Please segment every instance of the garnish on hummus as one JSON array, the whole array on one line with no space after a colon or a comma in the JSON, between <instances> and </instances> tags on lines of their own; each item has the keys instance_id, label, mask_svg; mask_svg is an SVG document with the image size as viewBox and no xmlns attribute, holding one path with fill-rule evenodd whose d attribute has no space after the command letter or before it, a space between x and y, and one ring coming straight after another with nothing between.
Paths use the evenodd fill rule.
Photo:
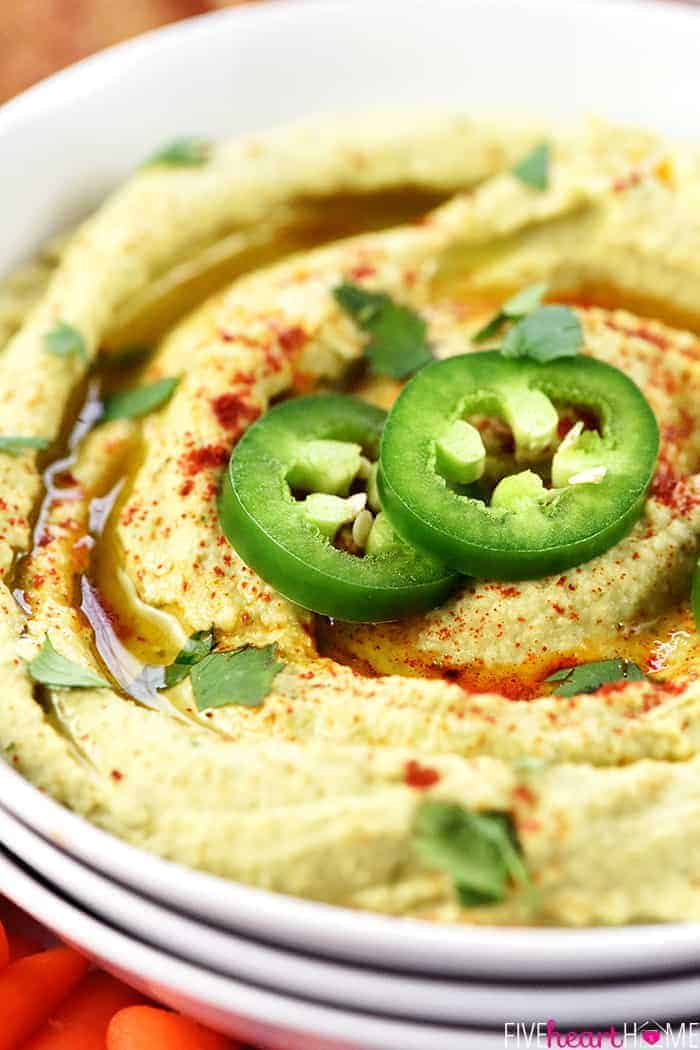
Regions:
<instances>
[{"instance_id":1,"label":"garnish on hummus","mask_svg":"<svg viewBox=\"0 0 700 1050\"><path fill-rule=\"evenodd\" d=\"M0 435L0 452L15 456L27 450L43 450L48 448L50 444L50 439L41 437L31 436L16 436Z\"/></svg>"},{"instance_id":2,"label":"garnish on hummus","mask_svg":"<svg viewBox=\"0 0 700 1050\"><path fill-rule=\"evenodd\" d=\"M171 397L179 381L178 377L165 377L146 385L111 394L106 397L103 404L102 421L121 419L133 419L146 415L165 404Z\"/></svg>"},{"instance_id":3,"label":"garnish on hummus","mask_svg":"<svg viewBox=\"0 0 700 1050\"><path fill-rule=\"evenodd\" d=\"M547 677L546 681L560 683L554 690L555 695L566 697L596 691L604 686L631 681L643 681L645 676L637 665L631 661L622 659L612 659L604 661L596 661L561 669Z\"/></svg>"},{"instance_id":4,"label":"garnish on hummus","mask_svg":"<svg viewBox=\"0 0 700 1050\"><path fill-rule=\"evenodd\" d=\"M340 305L371 338L365 348L365 355L376 373L401 379L411 374L431 360L433 356L427 341L427 325L419 313L397 303L386 294L368 291L357 285L346 282L334 289L334 296Z\"/></svg>"},{"instance_id":5,"label":"garnish on hummus","mask_svg":"<svg viewBox=\"0 0 700 1050\"><path fill-rule=\"evenodd\" d=\"M367 504L367 483L377 458L385 414L381 409L360 400L338 395L313 396L284 401L252 425L237 444L222 486L219 511L222 529L240 556L280 593L312 611L339 619L378 622L432 607L448 594L458 578L437 557L401 542L386 526L377 528L372 511L360 536L355 527Z\"/></svg>"},{"instance_id":6,"label":"garnish on hummus","mask_svg":"<svg viewBox=\"0 0 700 1050\"><path fill-rule=\"evenodd\" d=\"M249 707L258 707L270 691L275 677L285 665L275 659L276 646L272 644L259 648L245 646L231 652L213 652L194 664L191 673L193 690L198 710L202 711L231 704L237 704Z\"/></svg>"},{"instance_id":7,"label":"garnish on hummus","mask_svg":"<svg viewBox=\"0 0 700 1050\"><path fill-rule=\"evenodd\" d=\"M199 166L206 163L209 158L211 150L211 144L206 140L200 137L190 136L185 136L177 138L163 146L146 161L146 166L164 165L174 167L181 167Z\"/></svg>"},{"instance_id":8,"label":"garnish on hummus","mask_svg":"<svg viewBox=\"0 0 700 1050\"><path fill-rule=\"evenodd\" d=\"M523 317L507 332L500 349L504 356L510 358L520 358L525 357L543 363L562 357L571 357L578 353L583 343L583 334L580 321L574 311L567 307L551 305L541 307Z\"/></svg>"},{"instance_id":9,"label":"garnish on hummus","mask_svg":"<svg viewBox=\"0 0 700 1050\"><path fill-rule=\"evenodd\" d=\"M214 640L212 631L197 631L185 643L173 662L166 668L164 676L164 685L168 688L177 684L189 675L193 667L207 656L213 648Z\"/></svg>"},{"instance_id":10,"label":"garnish on hummus","mask_svg":"<svg viewBox=\"0 0 700 1050\"><path fill-rule=\"evenodd\" d=\"M415 847L420 856L433 867L444 871L452 878L461 903L468 907L491 905L501 902L505 896L509 879L526 886L529 881L520 853L513 823L508 813L488 812L476 813L448 803L426 801L419 808L417 815Z\"/></svg>"},{"instance_id":11,"label":"garnish on hummus","mask_svg":"<svg viewBox=\"0 0 700 1050\"><path fill-rule=\"evenodd\" d=\"M443 558L446 564L466 574L493 579L512 580L540 577L569 569L602 553L624 536L639 517L656 464L658 448L658 428L652 409L634 383L612 365L581 356L557 355L552 344L557 338L547 330L541 340L551 358L543 365L525 357L512 360L494 351L465 353L428 366L403 389L389 415L382 440L378 479L381 504L395 530L406 540ZM503 418L513 436L516 463L538 463L540 470L549 470L550 487L532 470L502 476L492 492L456 489L440 471L445 454L436 456L435 443L459 421L471 415ZM598 419L600 429L578 432L572 449L561 443L546 465L543 460L554 447L560 418L553 403L570 404L572 399ZM471 466L472 449L466 453L465 466ZM494 468L501 474L503 464L496 459ZM564 342L571 349L567 327Z\"/></svg>"},{"instance_id":12,"label":"garnish on hummus","mask_svg":"<svg viewBox=\"0 0 700 1050\"><path fill-rule=\"evenodd\" d=\"M76 355L84 359L87 357L85 343L81 334L76 328L64 321L60 321L45 335L44 342L46 351L60 357L67 357Z\"/></svg>"},{"instance_id":13,"label":"garnish on hummus","mask_svg":"<svg viewBox=\"0 0 700 1050\"><path fill-rule=\"evenodd\" d=\"M132 844L229 879L302 898L439 922L584 925L699 920L700 650L697 567L700 548L700 167L698 149L641 131L592 123L559 131L414 113L283 129L215 147L185 138L162 150L86 221L0 288L0 753L42 791Z\"/></svg>"},{"instance_id":14,"label":"garnish on hummus","mask_svg":"<svg viewBox=\"0 0 700 1050\"><path fill-rule=\"evenodd\" d=\"M55 648L47 634L41 650L27 665L28 672L35 681L44 685L62 688L109 688L109 682L88 668L85 668L63 656Z\"/></svg>"},{"instance_id":15,"label":"garnish on hummus","mask_svg":"<svg viewBox=\"0 0 700 1050\"><path fill-rule=\"evenodd\" d=\"M528 286L506 300L490 320L472 336L472 340L477 343L489 341L501 332L502 328L511 320L519 320L525 317L540 306L548 287L545 281Z\"/></svg>"},{"instance_id":16,"label":"garnish on hummus","mask_svg":"<svg viewBox=\"0 0 700 1050\"><path fill-rule=\"evenodd\" d=\"M548 143L540 143L511 169L514 176L526 185L540 191L548 189L550 157L550 147Z\"/></svg>"}]
</instances>

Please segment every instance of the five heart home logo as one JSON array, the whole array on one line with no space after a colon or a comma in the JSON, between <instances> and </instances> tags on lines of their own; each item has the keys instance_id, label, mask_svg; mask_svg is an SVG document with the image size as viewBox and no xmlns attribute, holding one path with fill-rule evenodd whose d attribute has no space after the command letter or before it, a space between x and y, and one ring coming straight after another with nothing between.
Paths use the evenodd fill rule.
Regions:
<instances>
[{"instance_id":1,"label":"five heart home logo","mask_svg":"<svg viewBox=\"0 0 700 1050\"><path fill-rule=\"evenodd\" d=\"M644 1042L649 1046L655 1046L660 1042L663 1030L659 1024L652 1020L646 1020L638 1027L638 1032Z\"/></svg>"},{"instance_id":2,"label":"five heart home logo","mask_svg":"<svg viewBox=\"0 0 700 1050\"><path fill-rule=\"evenodd\" d=\"M649 1019L640 1024L630 1026L626 1024L622 1030L612 1026L604 1030L580 1030L560 1031L553 1019L548 1019L546 1026L546 1047L550 1050L554 1048L579 1048L583 1049L600 1048L654 1047L660 1043L665 1031L656 1021Z\"/></svg>"},{"instance_id":3,"label":"five heart home logo","mask_svg":"<svg viewBox=\"0 0 700 1050\"><path fill-rule=\"evenodd\" d=\"M653 1019L647 1019L642 1022L628 1021L598 1029L569 1029L551 1019L533 1022L505 1022L504 1027L504 1050L700 1050L700 1019L661 1024Z\"/></svg>"}]
</instances>

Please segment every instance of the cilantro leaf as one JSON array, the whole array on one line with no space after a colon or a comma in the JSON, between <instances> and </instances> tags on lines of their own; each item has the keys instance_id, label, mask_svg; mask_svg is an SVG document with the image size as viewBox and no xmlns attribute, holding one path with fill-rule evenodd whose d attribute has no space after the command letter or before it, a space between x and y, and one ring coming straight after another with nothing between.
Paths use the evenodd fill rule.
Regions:
<instances>
[{"instance_id":1,"label":"cilantro leaf","mask_svg":"<svg viewBox=\"0 0 700 1050\"><path fill-rule=\"evenodd\" d=\"M488 341L496 336L507 322L507 316L500 310L481 328L472 336L472 341L476 343L482 343Z\"/></svg>"},{"instance_id":2,"label":"cilantro leaf","mask_svg":"<svg viewBox=\"0 0 700 1050\"><path fill-rule=\"evenodd\" d=\"M285 665L275 659L276 645L270 644L260 648L245 646L233 651L212 653L194 665L191 674L192 685L198 710L202 711L232 704L250 707L260 706L271 689L274 678Z\"/></svg>"},{"instance_id":3,"label":"cilantro leaf","mask_svg":"<svg viewBox=\"0 0 700 1050\"><path fill-rule=\"evenodd\" d=\"M548 677L546 682L562 682L554 691L554 695L568 697L583 693L594 692L603 685L623 681L642 681L646 677L634 662L621 658L616 658L608 660L589 662L574 667L561 669Z\"/></svg>"},{"instance_id":4,"label":"cilantro leaf","mask_svg":"<svg viewBox=\"0 0 700 1050\"><path fill-rule=\"evenodd\" d=\"M528 286L509 298L489 322L473 336L473 342L484 342L495 336L508 321L522 318L536 309L541 305L542 299L547 292L548 286L545 281Z\"/></svg>"},{"instance_id":5,"label":"cilantro leaf","mask_svg":"<svg viewBox=\"0 0 700 1050\"><path fill-rule=\"evenodd\" d=\"M500 352L507 358L527 357L541 363L545 363L560 357L575 356L583 345L583 333L580 322L575 312L568 307L547 305L541 307L520 320L506 333Z\"/></svg>"},{"instance_id":6,"label":"cilantro leaf","mask_svg":"<svg viewBox=\"0 0 700 1050\"><path fill-rule=\"evenodd\" d=\"M513 167L512 174L523 183L536 190L543 191L547 189L549 181L550 147L548 143L541 143Z\"/></svg>"},{"instance_id":7,"label":"cilantro leaf","mask_svg":"<svg viewBox=\"0 0 700 1050\"><path fill-rule=\"evenodd\" d=\"M26 666L29 673L34 680L44 685L62 688L110 688L109 682L88 668L83 667L58 653L53 646L47 633L42 649Z\"/></svg>"},{"instance_id":8,"label":"cilantro leaf","mask_svg":"<svg viewBox=\"0 0 700 1050\"><path fill-rule=\"evenodd\" d=\"M507 318L517 319L525 316L540 307L542 300L548 289L548 282L538 282L522 289L509 298L502 306L502 311Z\"/></svg>"},{"instance_id":9,"label":"cilantro leaf","mask_svg":"<svg viewBox=\"0 0 700 1050\"><path fill-rule=\"evenodd\" d=\"M206 140L199 137L190 136L176 138L164 146L147 159L144 166L154 166L158 165L173 166L199 166L205 164L209 159L211 152L211 144Z\"/></svg>"},{"instance_id":10,"label":"cilantro leaf","mask_svg":"<svg viewBox=\"0 0 700 1050\"><path fill-rule=\"evenodd\" d=\"M152 383L109 395L104 400L101 421L109 421L122 418L137 418L143 416L165 404L170 398L179 382L179 377L166 377Z\"/></svg>"},{"instance_id":11,"label":"cilantro leaf","mask_svg":"<svg viewBox=\"0 0 700 1050\"><path fill-rule=\"evenodd\" d=\"M452 879L461 902L464 906L478 906L498 903L505 898L509 880L513 879L522 884L529 885L529 880L520 852L510 814L490 811L478 813L455 804L426 800L418 809L415 831L414 846L420 857L430 866L446 872Z\"/></svg>"},{"instance_id":12,"label":"cilantro leaf","mask_svg":"<svg viewBox=\"0 0 700 1050\"><path fill-rule=\"evenodd\" d=\"M214 640L212 631L200 631L193 634L185 643L172 664L165 669L164 686L169 687L174 686L188 676L195 665L210 654Z\"/></svg>"},{"instance_id":13,"label":"cilantro leaf","mask_svg":"<svg viewBox=\"0 0 700 1050\"><path fill-rule=\"evenodd\" d=\"M41 437L25 436L0 436L0 452L4 452L13 456L19 455L23 451L31 449L43 450L49 447L50 443L50 439Z\"/></svg>"},{"instance_id":14,"label":"cilantro leaf","mask_svg":"<svg viewBox=\"0 0 700 1050\"><path fill-rule=\"evenodd\" d=\"M59 357L80 356L83 360L87 360L87 352L85 342L79 330L65 321L59 320L53 328L44 335L44 348L47 352Z\"/></svg>"},{"instance_id":15,"label":"cilantro leaf","mask_svg":"<svg viewBox=\"0 0 700 1050\"><path fill-rule=\"evenodd\" d=\"M434 358L427 342L427 325L419 314L407 307L398 304L384 293L368 291L350 282L345 282L334 289L333 294L336 301L371 338L365 348L365 355L375 373L388 375L398 379L409 376Z\"/></svg>"}]
</instances>

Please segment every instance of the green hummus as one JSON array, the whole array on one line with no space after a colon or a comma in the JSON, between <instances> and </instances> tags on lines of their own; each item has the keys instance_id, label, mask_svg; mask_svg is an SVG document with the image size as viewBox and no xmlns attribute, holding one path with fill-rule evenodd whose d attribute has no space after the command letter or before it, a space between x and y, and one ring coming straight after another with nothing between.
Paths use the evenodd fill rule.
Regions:
<instances>
[{"instance_id":1,"label":"green hummus","mask_svg":"<svg viewBox=\"0 0 700 1050\"><path fill-rule=\"evenodd\" d=\"M449 922L591 924L700 918L700 647L690 608L690 582L700 546L700 208L700 153L641 132L595 124L564 134L443 117L408 118L298 127L218 147L198 166L146 165L69 238L9 279L0 292L0 434L42 439L51 447L0 453L0 665L4 684L0 736L8 760L37 786L95 824L166 858L262 888L352 907ZM483 348L472 340L509 294L546 280L551 301L573 304L584 330L584 352L616 366L636 381L653 409L661 431L661 457L641 520L616 547L563 575L511 584L465 581L444 607L381 626L332 623L287 602L248 569L222 535L217 513L218 483L236 440L279 397L339 387L388 408L401 384L362 369L365 338L332 296L343 279L386 293L422 315L437 358ZM447 874L434 869L414 844L417 813L426 799L510 814L536 896L515 882L497 905L464 905ZM210 632L217 652L273 645L281 663L262 705L198 708L189 675L162 690L149 681L149 668L168 666L196 632ZM560 667L615 657L635 660L647 677L564 698L545 679ZM36 683L27 668L48 637L57 652L111 684L68 688ZM172 377L179 379L150 413L113 411L97 426L100 399ZM551 168L543 189L525 183L511 169L543 137L550 143ZM146 362L124 349L159 336ZM66 328L50 353L46 338L59 324Z\"/></svg>"}]
</instances>

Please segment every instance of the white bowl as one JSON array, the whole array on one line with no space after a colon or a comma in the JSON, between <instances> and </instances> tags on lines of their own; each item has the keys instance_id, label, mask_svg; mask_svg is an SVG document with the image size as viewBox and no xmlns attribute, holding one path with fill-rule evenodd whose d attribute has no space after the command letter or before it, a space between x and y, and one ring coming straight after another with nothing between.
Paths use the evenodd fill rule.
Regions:
<instances>
[{"instance_id":1,"label":"white bowl","mask_svg":"<svg viewBox=\"0 0 700 1050\"><path fill-rule=\"evenodd\" d=\"M683 135L696 135L700 73L697 60L698 12L675 4L613 0L439 0L408 3L403 0L276 0L275 4L257 5L180 22L103 52L39 84L0 109L0 155L3 159L3 235L0 241L0 273L29 252L50 233L77 219L160 142L186 132L227 137L316 113L404 106L463 108L473 113L527 111L543 117L562 118L593 112Z\"/></svg>"},{"instance_id":2,"label":"white bowl","mask_svg":"<svg viewBox=\"0 0 700 1050\"><path fill-rule=\"evenodd\" d=\"M531 1024L553 1015L561 1026L603 1026L621 1020L650 1015L667 1018L695 1015L700 997L700 974L695 973L652 980L588 982L584 984L564 983L504 983L419 977L373 969L368 961L362 969L273 948L179 915L109 881L37 835L0 807L0 839L11 846L13 854L49 880L51 885L81 907L140 940L213 971L278 992L379 1015L463 1026L501 1026L507 1017Z\"/></svg>"},{"instance_id":3,"label":"white bowl","mask_svg":"<svg viewBox=\"0 0 700 1050\"><path fill-rule=\"evenodd\" d=\"M504 1033L387 1019L364 1013L321 1006L312 1002L265 991L176 958L155 949L97 919L60 896L0 848L0 885L4 894L61 938L111 973L150 996L215 1029L271 1050L427 1050L502 1050Z\"/></svg>"},{"instance_id":4,"label":"white bowl","mask_svg":"<svg viewBox=\"0 0 700 1050\"><path fill-rule=\"evenodd\" d=\"M652 974L700 966L700 926L696 924L673 924L578 930L561 929L450 927L356 912L266 892L185 868L140 851L94 827L33 788L11 768L0 762L0 798L4 807L46 837L88 865L177 912L198 917L211 924L277 944L361 964L368 962L406 972L515 979L577 979ZM12 835L5 841L12 848Z\"/></svg>"},{"instance_id":5,"label":"white bowl","mask_svg":"<svg viewBox=\"0 0 700 1050\"><path fill-rule=\"evenodd\" d=\"M183 22L92 58L36 87L0 110L0 153L3 159L3 235L0 241L0 271L27 254L51 232L76 218L158 143L177 133L230 135L319 111L441 104L478 113L519 108L543 117L564 118L590 111L679 134L696 135L700 69L697 58L700 12L676 5L612 0L440 0L408 4L400 0L285 0ZM588 931L445 928L343 911L243 887L152 858L96 830L35 790L2 764L0 768L0 795L5 805L32 826L96 868L169 906L268 940L359 961L366 960L418 971L532 978L650 972L699 962L700 928L683 925Z\"/></svg>"}]
</instances>

